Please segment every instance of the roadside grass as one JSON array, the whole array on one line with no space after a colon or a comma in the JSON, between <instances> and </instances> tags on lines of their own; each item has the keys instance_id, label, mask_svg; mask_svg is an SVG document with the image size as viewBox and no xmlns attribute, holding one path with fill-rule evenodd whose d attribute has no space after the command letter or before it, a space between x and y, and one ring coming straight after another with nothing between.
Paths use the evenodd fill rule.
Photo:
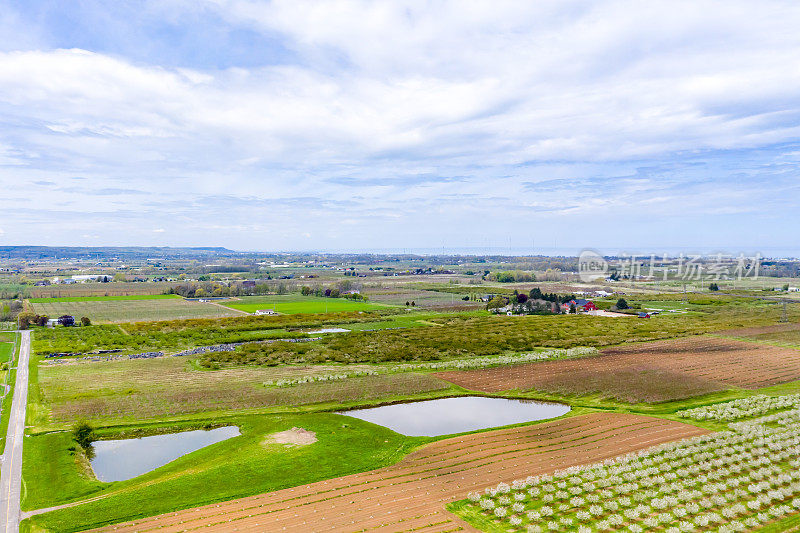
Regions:
<instances>
[{"instance_id":1,"label":"roadside grass","mask_svg":"<svg viewBox=\"0 0 800 533\"><path fill-rule=\"evenodd\" d=\"M8 363L11 361L12 355L14 352L15 345L13 341L9 342L3 340L3 338L0 338L0 364L4 363Z\"/></svg>"},{"instance_id":2,"label":"roadside grass","mask_svg":"<svg viewBox=\"0 0 800 533\"><path fill-rule=\"evenodd\" d=\"M307 296L293 294L288 295L241 297L240 299L220 302L224 306L249 313L254 313L258 310L267 309L272 309L278 313L287 314L325 313L347 311L361 311L385 309L389 306L365 302L353 301L348 299Z\"/></svg>"},{"instance_id":3,"label":"roadside grass","mask_svg":"<svg viewBox=\"0 0 800 533\"><path fill-rule=\"evenodd\" d=\"M116 296L85 298L78 297L49 299L30 299L33 313L55 318L64 315L74 316L77 320L84 316L88 317L93 323L118 323L154 320L172 320L198 318L214 318L240 316L237 312L213 303L186 300L172 295L153 295L149 296Z\"/></svg>"},{"instance_id":4,"label":"roadside grass","mask_svg":"<svg viewBox=\"0 0 800 533\"><path fill-rule=\"evenodd\" d=\"M28 530L77 531L108 524L290 487L377 468L395 463L414 448L433 439L422 437L407 437L367 422L331 413L297 415L245 416L215 421L239 426L242 435L201 449L151 472L128 481L103 483L94 480L67 450L73 444L67 433L39 435L26 438L23 478L26 489L22 507L26 510L52 506L96 496L103 497L84 504L32 517L25 526ZM315 432L318 442L305 446L288 446L264 442L267 435L292 428L299 427Z\"/></svg>"},{"instance_id":5,"label":"roadside grass","mask_svg":"<svg viewBox=\"0 0 800 533\"><path fill-rule=\"evenodd\" d=\"M0 403L0 454L4 453L7 433L10 420L11 408L17 371L13 366L14 358L17 352L19 345L19 340L15 338L17 334L13 334L15 341L10 343L6 342L0 344L0 354L0 362L8 364L8 370L1 372L3 382L6 386L6 391Z\"/></svg>"}]
</instances>

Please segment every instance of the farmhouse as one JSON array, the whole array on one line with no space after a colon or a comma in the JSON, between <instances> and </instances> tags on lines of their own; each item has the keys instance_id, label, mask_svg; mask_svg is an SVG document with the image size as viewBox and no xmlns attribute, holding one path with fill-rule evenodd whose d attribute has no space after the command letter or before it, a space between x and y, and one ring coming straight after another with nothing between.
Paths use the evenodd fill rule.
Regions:
<instances>
[{"instance_id":1,"label":"farmhouse","mask_svg":"<svg viewBox=\"0 0 800 533\"><path fill-rule=\"evenodd\" d=\"M637 314L638 318L651 318L651 314L646 312L641 312Z\"/></svg>"},{"instance_id":2,"label":"farmhouse","mask_svg":"<svg viewBox=\"0 0 800 533\"><path fill-rule=\"evenodd\" d=\"M74 281L84 283L88 281L94 281L109 282L113 280L112 276L100 274L89 274L87 275L73 275L72 278Z\"/></svg>"},{"instance_id":3,"label":"farmhouse","mask_svg":"<svg viewBox=\"0 0 800 533\"><path fill-rule=\"evenodd\" d=\"M254 314L255 315L259 316L264 315L276 315L278 314L275 310L271 309L267 309L263 310L256 310Z\"/></svg>"},{"instance_id":4,"label":"farmhouse","mask_svg":"<svg viewBox=\"0 0 800 533\"><path fill-rule=\"evenodd\" d=\"M577 299L574 301L576 306L579 310L590 311L597 309L595 305L591 300L583 299Z\"/></svg>"},{"instance_id":5,"label":"farmhouse","mask_svg":"<svg viewBox=\"0 0 800 533\"><path fill-rule=\"evenodd\" d=\"M585 312L598 310L596 306L591 300L583 299L576 299L565 302L561 306L562 310L568 312L575 305L576 310L580 312Z\"/></svg>"}]
</instances>

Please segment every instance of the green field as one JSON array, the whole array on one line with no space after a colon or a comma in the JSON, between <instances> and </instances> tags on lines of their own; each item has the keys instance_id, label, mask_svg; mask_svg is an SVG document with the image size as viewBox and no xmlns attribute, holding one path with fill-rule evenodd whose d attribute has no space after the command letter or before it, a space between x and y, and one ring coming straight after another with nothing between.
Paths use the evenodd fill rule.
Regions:
<instances>
[{"instance_id":1,"label":"green field","mask_svg":"<svg viewBox=\"0 0 800 533\"><path fill-rule=\"evenodd\" d=\"M339 382L322 382L282 388L265 386L264 382L313 374L328 374L346 371L357 371L368 366L315 365L311 369L297 366L257 367L249 366L216 370L201 370L188 358L167 358L145 360L124 360L108 362L52 365L42 365L37 368L39 401L31 401L31 420L35 425L63 428L82 418L98 422L143 420L202 413L226 413L256 409L261 411L292 410L309 405L375 401L439 391L455 390L450 384L427 374L397 374L359 377Z\"/></svg>"},{"instance_id":2,"label":"green field","mask_svg":"<svg viewBox=\"0 0 800 533\"><path fill-rule=\"evenodd\" d=\"M13 389L15 383L16 369L12 368L13 358L16 347L15 333L0 333L0 365L8 365L7 370L0 370L0 382L8 387L7 388L0 404L0 454L4 451L7 430L10 418Z\"/></svg>"},{"instance_id":3,"label":"green field","mask_svg":"<svg viewBox=\"0 0 800 533\"><path fill-rule=\"evenodd\" d=\"M375 310L388 308L384 305L354 301L342 298L331 298L295 295L278 295L263 297L243 297L238 300L226 301L221 303L227 307L249 313L254 313L258 310L272 309L281 314L320 313Z\"/></svg>"},{"instance_id":4,"label":"green field","mask_svg":"<svg viewBox=\"0 0 800 533\"><path fill-rule=\"evenodd\" d=\"M34 313L54 318L64 315L71 315L78 319L86 315L93 323L117 323L142 321L224 317L237 316L242 314L214 303L187 300L173 295L160 295L146 296L121 296L46 298L29 299Z\"/></svg>"},{"instance_id":5,"label":"green field","mask_svg":"<svg viewBox=\"0 0 800 533\"><path fill-rule=\"evenodd\" d=\"M35 517L32 524L57 531L76 531L138 517L148 516L201 504L217 502L372 469L394 463L416 446L433 439L408 437L360 420L331 413L273 416L246 416L214 421L216 425L237 425L243 435L207 447L180 458L154 471L127 481L103 483L96 480L82 455L70 451L75 445L68 433L45 434L27 438L24 447L23 482L27 488L22 504L23 510L31 510L98 496L103 497L90 503ZM317 440L314 444L295 447L265 442L269 434L293 428L298 427L315 432ZM183 429L196 429L204 424L183 424ZM113 439L114 433L106 432Z\"/></svg>"},{"instance_id":6,"label":"green field","mask_svg":"<svg viewBox=\"0 0 800 533\"><path fill-rule=\"evenodd\" d=\"M11 358L11 354L13 353L14 346L14 342L3 342L4 339L0 338L0 364L9 362Z\"/></svg>"}]
</instances>

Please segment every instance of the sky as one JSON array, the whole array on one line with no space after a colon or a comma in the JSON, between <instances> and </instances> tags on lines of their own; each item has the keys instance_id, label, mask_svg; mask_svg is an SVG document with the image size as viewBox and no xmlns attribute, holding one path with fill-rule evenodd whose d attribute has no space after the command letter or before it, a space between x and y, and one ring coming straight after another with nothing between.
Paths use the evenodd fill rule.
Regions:
<instances>
[{"instance_id":1,"label":"sky","mask_svg":"<svg viewBox=\"0 0 800 533\"><path fill-rule=\"evenodd\" d=\"M0 0L0 245L75 245L216 246L257 251L528 250L595 248L603 252L680 250L741 251L799 250L800 215L800 3L791 1L447 1L73 0Z\"/></svg>"}]
</instances>

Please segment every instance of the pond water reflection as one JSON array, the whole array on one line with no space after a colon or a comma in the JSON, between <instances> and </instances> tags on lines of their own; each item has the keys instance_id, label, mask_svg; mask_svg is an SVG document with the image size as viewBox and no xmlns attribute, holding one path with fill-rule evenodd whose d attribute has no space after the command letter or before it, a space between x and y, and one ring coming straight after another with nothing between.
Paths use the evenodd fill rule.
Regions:
<instances>
[{"instance_id":1,"label":"pond water reflection","mask_svg":"<svg viewBox=\"0 0 800 533\"><path fill-rule=\"evenodd\" d=\"M380 425L409 436L437 436L558 417L570 411L570 407L563 404L511 399L478 397L449 398L398 404L366 409L353 410L340 413Z\"/></svg>"},{"instance_id":2,"label":"pond water reflection","mask_svg":"<svg viewBox=\"0 0 800 533\"><path fill-rule=\"evenodd\" d=\"M230 426L209 430L200 430L144 437L135 439L107 440L95 441L92 445L94 454L91 464L97 478L101 481L106 482L127 480L148 472L166 464L184 455L209 445L240 435L238 427Z\"/></svg>"}]
</instances>

